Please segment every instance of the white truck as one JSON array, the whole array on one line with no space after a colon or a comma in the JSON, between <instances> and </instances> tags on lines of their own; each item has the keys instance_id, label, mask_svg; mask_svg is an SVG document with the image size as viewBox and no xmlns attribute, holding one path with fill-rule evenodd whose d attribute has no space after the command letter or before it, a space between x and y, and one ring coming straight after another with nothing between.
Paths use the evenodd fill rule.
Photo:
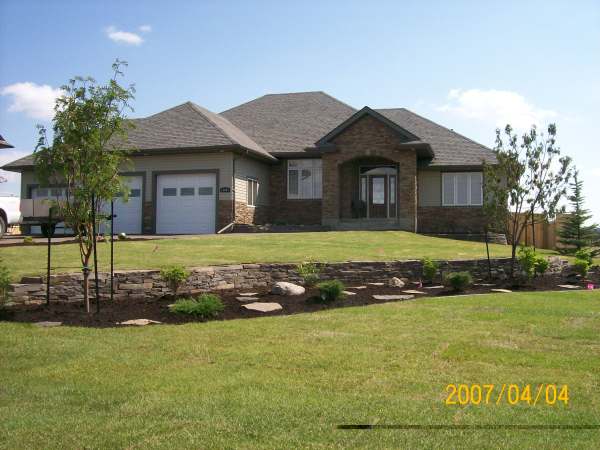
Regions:
<instances>
[{"instance_id":1,"label":"white truck","mask_svg":"<svg viewBox=\"0 0 600 450\"><path fill-rule=\"evenodd\" d=\"M14 194L0 193L0 239L6 233L8 226L21 224L22 216L20 209L20 198Z\"/></svg>"}]
</instances>

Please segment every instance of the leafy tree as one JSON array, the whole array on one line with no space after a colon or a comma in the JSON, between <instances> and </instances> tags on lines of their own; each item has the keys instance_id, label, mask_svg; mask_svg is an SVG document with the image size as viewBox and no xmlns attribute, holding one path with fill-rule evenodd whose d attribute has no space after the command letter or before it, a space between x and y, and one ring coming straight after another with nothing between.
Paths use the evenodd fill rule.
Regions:
<instances>
[{"instance_id":1,"label":"leafy tree","mask_svg":"<svg viewBox=\"0 0 600 450\"><path fill-rule=\"evenodd\" d=\"M571 205L572 210L565 219L559 231L559 241L564 247L560 249L561 253L568 254L574 254L583 248L600 246L600 239L597 232L598 224L585 224L590 220L592 216L588 210L584 208L584 197L582 191L583 181L578 178L578 171L575 171L573 179L570 184L571 194L568 198ZM595 250L594 255L600 252Z\"/></svg>"},{"instance_id":2,"label":"leafy tree","mask_svg":"<svg viewBox=\"0 0 600 450\"><path fill-rule=\"evenodd\" d=\"M126 153L122 146L127 134L126 109L132 110L130 105L134 92L133 86L123 87L117 82L117 78L123 75L122 68L126 66L125 62L117 60L112 66L113 75L107 84L101 85L91 78L76 77L62 87L63 93L56 101L52 128L53 132L52 143L48 143L46 129L39 125L39 139L34 156L36 174L41 184L47 186L58 185L66 187L66 200L55 204L57 213L69 228L73 229L78 241L84 278L83 287L86 310L90 313L89 292L89 263L93 248L93 217L100 217L104 202L109 201L119 192L126 192L126 188L118 175L120 167L126 159Z\"/></svg>"},{"instance_id":3,"label":"leafy tree","mask_svg":"<svg viewBox=\"0 0 600 450\"><path fill-rule=\"evenodd\" d=\"M496 145L494 151L498 164L484 164L484 181L485 185L484 208L490 228L505 234L511 247L511 262L510 277L513 278L517 247L522 235L535 212L540 212L545 219L553 219L560 210L559 203L566 193L566 189L571 173L570 168L571 158L562 156L556 142L556 126L552 124L547 127L547 135L539 133L534 125L530 131L522 135L520 142L510 125L506 126L503 135L500 129L496 129Z\"/></svg>"}]
</instances>

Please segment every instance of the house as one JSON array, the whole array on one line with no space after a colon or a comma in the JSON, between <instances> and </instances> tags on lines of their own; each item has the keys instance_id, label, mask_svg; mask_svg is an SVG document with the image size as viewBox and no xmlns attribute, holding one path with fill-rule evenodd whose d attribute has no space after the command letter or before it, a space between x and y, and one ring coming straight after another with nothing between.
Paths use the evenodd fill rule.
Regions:
<instances>
[{"instance_id":1,"label":"house","mask_svg":"<svg viewBox=\"0 0 600 450\"><path fill-rule=\"evenodd\" d=\"M1 134L0 136L0 149L9 148L13 148L13 146L6 141L2 136Z\"/></svg>"},{"instance_id":2,"label":"house","mask_svg":"<svg viewBox=\"0 0 600 450\"><path fill-rule=\"evenodd\" d=\"M126 145L132 151L130 164L122 169L131 189L128 203L117 201L115 229L128 233L189 234L214 233L232 223L239 224L283 223L288 224L319 224L335 229L396 229L430 233L476 233L482 231L482 163L495 163L493 152L488 148L406 109L356 109L322 92L266 95L217 114L189 102L144 118L131 120L136 125L129 133ZM3 169L21 173L21 193L23 198L42 198L64 195L59 186L48 188L38 186L33 170L33 159L31 155L5 165Z\"/></svg>"}]
</instances>

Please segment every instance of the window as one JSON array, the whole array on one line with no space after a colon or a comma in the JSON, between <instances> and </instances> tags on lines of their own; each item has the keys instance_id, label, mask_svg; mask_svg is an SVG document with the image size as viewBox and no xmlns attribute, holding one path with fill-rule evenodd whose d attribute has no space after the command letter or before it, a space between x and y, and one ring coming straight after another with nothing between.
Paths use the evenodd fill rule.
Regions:
<instances>
[{"instance_id":1,"label":"window","mask_svg":"<svg viewBox=\"0 0 600 450\"><path fill-rule=\"evenodd\" d=\"M130 190L129 198L139 198L141 194L141 190L137 188L134 188Z\"/></svg>"},{"instance_id":2,"label":"window","mask_svg":"<svg viewBox=\"0 0 600 450\"><path fill-rule=\"evenodd\" d=\"M250 206L256 206L259 185L257 179L249 178L247 178L247 205Z\"/></svg>"},{"instance_id":3,"label":"window","mask_svg":"<svg viewBox=\"0 0 600 450\"><path fill-rule=\"evenodd\" d=\"M191 187L182 187L184 188L180 188L180 195L183 196L194 196L195 192L195 188Z\"/></svg>"},{"instance_id":4,"label":"window","mask_svg":"<svg viewBox=\"0 0 600 450\"><path fill-rule=\"evenodd\" d=\"M202 187L198 188L198 194L201 195L212 195L213 193L213 188L211 187Z\"/></svg>"},{"instance_id":5,"label":"window","mask_svg":"<svg viewBox=\"0 0 600 450\"><path fill-rule=\"evenodd\" d=\"M163 188L163 195L164 197L171 196L176 196L177 194L177 188Z\"/></svg>"},{"instance_id":6,"label":"window","mask_svg":"<svg viewBox=\"0 0 600 450\"><path fill-rule=\"evenodd\" d=\"M454 173L442 173L442 206L461 206L482 205L483 194L482 191L482 184L483 178L481 172L458 172Z\"/></svg>"},{"instance_id":7,"label":"window","mask_svg":"<svg viewBox=\"0 0 600 450\"><path fill-rule=\"evenodd\" d=\"M322 196L322 163L320 159L304 159L300 160L288 160L288 199L320 199Z\"/></svg>"}]
</instances>

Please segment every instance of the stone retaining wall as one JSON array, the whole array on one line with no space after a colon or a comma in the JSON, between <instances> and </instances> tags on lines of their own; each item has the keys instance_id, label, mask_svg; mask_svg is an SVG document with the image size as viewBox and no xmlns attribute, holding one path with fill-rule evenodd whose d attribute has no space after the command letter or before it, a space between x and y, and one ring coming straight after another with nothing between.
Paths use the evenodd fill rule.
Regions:
<instances>
[{"instance_id":1,"label":"stone retaining wall","mask_svg":"<svg viewBox=\"0 0 600 450\"><path fill-rule=\"evenodd\" d=\"M179 291L194 294L203 292L233 289L245 289L264 288L276 281L301 282L296 270L296 264L242 264L238 265L215 266L190 269L191 275ZM415 280L421 277L422 269L421 261L416 260L386 262L364 261L333 263L323 264L321 278L326 279L338 279L349 284L385 281L392 277L403 277ZM139 270L137 271L116 271L114 279L115 292L114 296L116 300L157 298L169 293L166 283L161 279L160 270ZM67 302L83 301L82 275L78 273L55 275L51 276L51 300ZM46 286L42 277L24 277L22 283L10 285L9 302L14 303L36 304L45 301ZM467 270L476 278L487 278L487 260L439 261L442 273ZM509 270L509 259L493 259L492 264L494 278L502 275ZM110 278L108 273L100 273L99 278L101 298L108 298L110 293ZM93 275L90 279L90 296L94 295Z\"/></svg>"}]
</instances>

